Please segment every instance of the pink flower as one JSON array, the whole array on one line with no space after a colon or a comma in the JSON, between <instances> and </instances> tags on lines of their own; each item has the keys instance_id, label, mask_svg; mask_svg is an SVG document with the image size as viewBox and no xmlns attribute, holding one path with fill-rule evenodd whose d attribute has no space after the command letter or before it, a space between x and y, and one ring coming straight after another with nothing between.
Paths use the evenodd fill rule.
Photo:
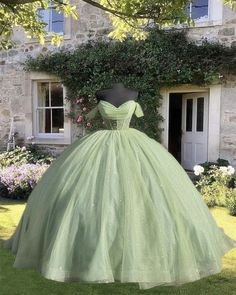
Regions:
<instances>
[{"instance_id":1,"label":"pink flower","mask_svg":"<svg viewBox=\"0 0 236 295\"><path fill-rule=\"evenodd\" d=\"M76 121L77 122L79 123L83 121L83 116L79 115Z\"/></svg>"},{"instance_id":2,"label":"pink flower","mask_svg":"<svg viewBox=\"0 0 236 295\"><path fill-rule=\"evenodd\" d=\"M76 101L76 104L82 103L83 101L83 97L79 97Z\"/></svg>"},{"instance_id":3,"label":"pink flower","mask_svg":"<svg viewBox=\"0 0 236 295\"><path fill-rule=\"evenodd\" d=\"M84 106L82 110L85 111L88 109L85 107Z\"/></svg>"}]
</instances>

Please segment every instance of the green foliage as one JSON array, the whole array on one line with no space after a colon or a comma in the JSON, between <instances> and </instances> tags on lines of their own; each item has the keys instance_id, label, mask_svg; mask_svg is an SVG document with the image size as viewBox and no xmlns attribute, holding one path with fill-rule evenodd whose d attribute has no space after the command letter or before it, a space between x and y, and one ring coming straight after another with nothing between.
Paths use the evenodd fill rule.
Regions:
<instances>
[{"instance_id":1,"label":"green foliage","mask_svg":"<svg viewBox=\"0 0 236 295\"><path fill-rule=\"evenodd\" d=\"M148 35L147 28L154 25L160 28L183 23L188 24L194 24L194 20L192 20L187 12L187 8L191 0L109 0L81 0L81 1L107 12L112 24L112 32L108 35L115 39L122 41L131 35L137 40L145 39ZM13 27L21 25L27 34L27 35L37 37L42 44L44 42L45 34L42 24L38 20L36 16L36 9L39 7L46 7L50 1L48 0L0 0L0 35L4 36L0 42L2 48L8 48L11 44L10 39ZM64 13L66 16L71 15L77 19L77 13L74 6L69 5L70 0L55 0L53 1L57 6L58 10ZM58 35L54 34L52 38L52 42L59 45L62 38ZM223 0L230 7L235 9L235 0Z\"/></svg>"},{"instance_id":2,"label":"green foliage","mask_svg":"<svg viewBox=\"0 0 236 295\"><path fill-rule=\"evenodd\" d=\"M230 195L226 200L226 206L229 210L230 215L235 216L236 216L236 188L232 190Z\"/></svg>"},{"instance_id":3,"label":"green foliage","mask_svg":"<svg viewBox=\"0 0 236 295\"><path fill-rule=\"evenodd\" d=\"M235 10L236 4L236 0L224 0L224 3L230 7L230 8Z\"/></svg>"},{"instance_id":4,"label":"green foliage","mask_svg":"<svg viewBox=\"0 0 236 295\"><path fill-rule=\"evenodd\" d=\"M16 147L15 149L8 152L0 153L0 168L8 167L13 164L17 166L30 163L34 164L38 163L39 164L51 164L51 162L55 159L50 155L48 155L39 151L34 145L31 145L26 148L27 147Z\"/></svg>"},{"instance_id":5,"label":"green foliage","mask_svg":"<svg viewBox=\"0 0 236 295\"><path fill-rule=\"evenodd\" d=\"M209 185L203 186L201 190L201 195L202 193L203 198L206 203L208 207L220 206L225 207L227 198L230 196L231 192L231 190L226 186L216 181Z\"/></svg>"},{"instance_id":6,"label":"green foliage","mask_svg":"<svg viewBox=\"0 0 236 295\"><path fill-rule=\"evenodd\" d=\"M222 80L222 75L235 72L236 64L231 61L235 60L236 52L236 48L228 48L222 45L205 42L200 46L196 45L188 40L184 31L160 31L154 28L150 33L147 39L140 41L129 39L123 42L117 42L97 43L89 42L88 44L82 45L72 52L64 51L39 55L36 59L30 58L26 64L26 70L31 71L44 71L59 76L68 90L68 99L71 103L71 111L68 115L76 122L78 116L81 116L80 124L87 128L87 123L90 130L95 130L102 127L102 123L100 118L95 118L92 123L85 120L84 114L96 104L95 92L99 89L109 87L115 82L122 82L128 87L139 89L140 94L139 101L143 107L145 116L139 119L133 118L132 126L141 129L151 137L159 140L161 131L159 125L162 118L158 112L158 108L161 104L160 88L166 86L172 86L182 84L206 85L214 83L220 83ZM80 98L84 98L82 103L76 103Z\"/></svg>"},{"instance_id":7,"label":"green foliage","mask_svg":"<svg viewBox=\"0 0 236 295\"><path fill-rule=\"evenodd\" d=\"M14 44L11 39L12 34L15 27L20 26L23 28L28 38L37 38L42 45L45 41L46 32L45 29L45 23L38 18L37 13L38 8L47 9L50 1L46 0L34 1L9 1L0 1L0 49L7 49L13 46ZM69 0L57 1L59 0L54 0L55 6L57 10L62 13L66 16L71 16L77 19L76 7L69 4ZM62 39L58 34L52 33L50 35L52 44L59 45Z\"/></svg>"},{"instance_id":8,"label":"green foliage","mask_svg":"<svg viewBox=\"0 0 236 295\"><path fill-rule=\"evenodd\" d=\"M160 28L164 26L169 26L175 24L185 23L189 24L193 22L187 12L186 6L187 7L191 1L189 0L183 0L179 1L173 0L166 1L160 0L159 1L153 0L99 0L100 4L106 9L110 9L113 10L109 14L113 27L113 31L108 35L111 37L118 40L122 41L131 35L137 40L145 39L147 37L148 33L146 29L151 24L155 24Z\"/></svg>"}]
</instances>

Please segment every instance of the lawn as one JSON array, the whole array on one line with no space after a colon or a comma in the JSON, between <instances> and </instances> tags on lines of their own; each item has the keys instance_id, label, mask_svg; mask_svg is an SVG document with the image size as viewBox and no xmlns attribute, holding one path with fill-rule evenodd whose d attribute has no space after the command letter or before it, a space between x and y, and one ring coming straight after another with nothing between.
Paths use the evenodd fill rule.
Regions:
<instances>
[{"instance_id":1,"label":"lawn","mask_svg":"<svg viewBox=\"0 0 236 295\"><path fill-rule=\"evenodd\" d=\"M230 295L236 295L236 249L232 250L225 255L223 259L223 271L219 274L208 277L195 282L183 285L179 287L158 287L146 290L139 290L138 285L133 283L125 284L114 283L110 284L104 284L68 283L61 283L45 279L36 271L16 269L12 267L14 256L9 251L4 249L0 245L0 295L36 295L40 294L45 295L97 295L121 295L145 294L152 295L156 294L161 295L215 295L223 294ZM8 201L0 198L0 239L6 239L11 235L25 207L25 203L18 201ZM225 208L219 208L210 209L219 226L223 227L226 233L234 239L236 239L236 217L230 216Z\"/></svg>"}]
</instances>

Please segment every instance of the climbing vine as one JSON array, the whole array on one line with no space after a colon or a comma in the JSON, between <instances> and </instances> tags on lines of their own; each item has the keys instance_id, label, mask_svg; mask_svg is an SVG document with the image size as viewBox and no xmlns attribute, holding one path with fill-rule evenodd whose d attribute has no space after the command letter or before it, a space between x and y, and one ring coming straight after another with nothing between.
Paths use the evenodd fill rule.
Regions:
<instances>
[{"instance_id":1,"label":"climbing vine","mask_svg":"<svg viewBox=\"0 0 236 295\"><path fill-rule=\"evenodd\" d=\"M71 112L67 115L72 118L73 122L82 125L91 130L96 130L102 127L102 119L98 115L89 123L84 116L97 103L95 93L98 89L109 88L114 82L123 82L126 87L137 89L140 94L138 99L144 111L144 117L138 119L133 116L131 126L139 129L159 141L161 131L159 125L162 118L158 111L161 102L160 87L179 85L182 84L207 85L224 82L228 74L236 74L236 47L227 47L218 43L210 43L204 40L200 46L188 40L184 31L161 31L153 29L146 40L138 41L131 39L121 42L90 42L80 46L73 51L62 50L55 53L42 54L35 58L28 58L24 68L29 71L43 71L59 76L69 92L67 98L71 103Z\"/></svg>"}]
</instances>

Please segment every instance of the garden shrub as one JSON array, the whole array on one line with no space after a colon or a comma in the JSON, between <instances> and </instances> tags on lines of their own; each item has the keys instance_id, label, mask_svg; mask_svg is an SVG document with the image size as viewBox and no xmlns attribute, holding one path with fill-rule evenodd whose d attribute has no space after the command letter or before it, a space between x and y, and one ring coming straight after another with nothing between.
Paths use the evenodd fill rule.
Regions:
<instances>
[{"instance_id":1,"label":"garden shrub","mask_svg":"<svg viewBox=\"0 0 236 295\"><path fill-rule=\"evenodd\" d=\"M230 215L236 216L236 189L231 189L231 193L226 200L226 207L228 208Z\"/></svg>"},{"instance_id":2,"label":"garden shrub","mask_svg":"<svg viewBox=\"0 0 236 295\"><path fill-rule=\"evenodd\" d=\"M220 206L227 207L233 207L234 197L232 196L234 191L232 187L232 181L235 177L235 170L231 165L225 166L221 166L213 164L209 165L205 165L205 169L202 165L196 165L194 168L195 173L199 178L197 182L196 181L196 186L199 190L202 196L208 207ZM227 161L222 163L227 164ZM229 211L233 213L233 210Z\"/></svg>"},{"instance_id":3,"label":"garden shrub","mask_svg":"<svg viewBox=\"0 0 236 295\"><path fill-rule=\"evenodd\" d=\"M19 166L20 165L29 163L36 164L36 163L43 164L51 164L51 163L54 159L51 155L44 153L43 153L37 149L34 145L30 145L26 147L20 147L18 146L13 150L6 152L0 153L0 168L3 167L7 167L14 164Z\"/></svg>"},{"instance_id":4,"label":"garden shrub","mask_svg":"<svg viewBox=\"0 0 236 295\"><path fill-rule=\"evenodd\" d=\"M208 207L220 206L225 207L226 205L226 201L230 193L230 189L220 183L216 181L212 183L212 184L204 186L201 188L201 192L202 196Z\"/></svg>"}]
</instances>

